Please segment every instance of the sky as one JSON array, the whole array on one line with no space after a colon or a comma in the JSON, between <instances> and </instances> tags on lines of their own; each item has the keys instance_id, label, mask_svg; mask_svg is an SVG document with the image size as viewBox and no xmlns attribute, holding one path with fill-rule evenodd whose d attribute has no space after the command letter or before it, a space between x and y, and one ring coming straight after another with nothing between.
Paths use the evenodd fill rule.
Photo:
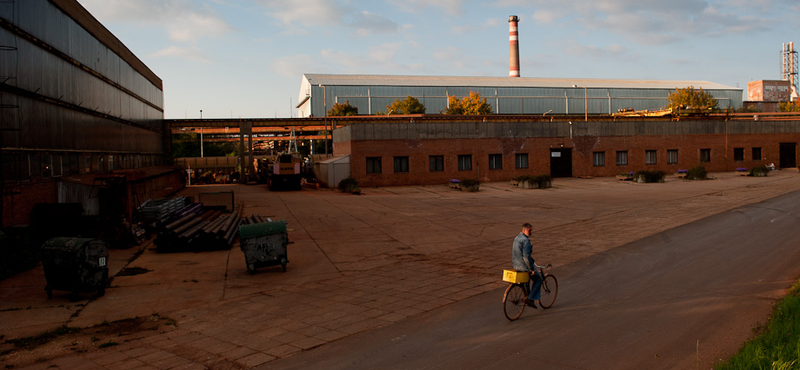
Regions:
<instances>
[{"instance_id":1,"label":"sky","mask_svg":"<svg viewBox=\"0 0 800 370\"><path fill-rule=\"evenodd\" d=\"M459 76L509 76L508 16L518 15L521 77L700 80L742 88L745 100L748 81L780 79L780 53L783 42L798 41L795 50L800 49L800 3L793 0L341 0L77 0L84 7L163 80L165 118L199 118L201 109L203 118L295 118L302 75L306 73Z\"/></svg>"}]
</instances>

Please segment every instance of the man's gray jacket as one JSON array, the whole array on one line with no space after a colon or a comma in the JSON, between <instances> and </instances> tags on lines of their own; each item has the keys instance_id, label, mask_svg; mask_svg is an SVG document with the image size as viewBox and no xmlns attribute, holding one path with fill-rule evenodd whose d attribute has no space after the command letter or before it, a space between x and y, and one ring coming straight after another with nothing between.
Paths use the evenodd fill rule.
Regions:
<instances>
[{"instance_id":1,"label":"man's gray jacket","mask_svg":"<svg viewBox=\"0 0 800 370\"><path fill-rule=\"evenodd\" d=\"M512 247L512 258L513 268L517 271L533 271L534 264L534 260L532 257L532 246L528 238L524 233L520 232L520 234L514 239Z\"/></svg>"}]
</instances>

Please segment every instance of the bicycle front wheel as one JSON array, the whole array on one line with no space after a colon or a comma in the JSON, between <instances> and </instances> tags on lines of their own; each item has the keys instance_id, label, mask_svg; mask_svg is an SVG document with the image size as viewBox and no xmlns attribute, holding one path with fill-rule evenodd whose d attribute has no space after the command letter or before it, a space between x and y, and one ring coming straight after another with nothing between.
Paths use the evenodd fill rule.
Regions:
<instances>
[{"instance_id":1,"label":"bicycle front wheel","mask_svg":"<svg viewBox=\"0 0 800 370\"><path fill-rule=\"evenodd\" d=\"M555 301L557 294L558 286L557 279L552 275L548 275L544 277L543 282L541 286L540 297L540 304L544 309L551 307Z\"/></svg>"},{"instance_id":2,"label":"bicycle front wheel","mask_svg":"<svg viewBox=\"0 0 800 370\"><path fill-rule=\"evenodd\" d=\"M525 307L525 298L528 296L525 290L520 284L511 284L505 291L503 300L504 308L504 313L507 319L511 321L518 319L521 315Z\"/></svg>"}]
</instances>

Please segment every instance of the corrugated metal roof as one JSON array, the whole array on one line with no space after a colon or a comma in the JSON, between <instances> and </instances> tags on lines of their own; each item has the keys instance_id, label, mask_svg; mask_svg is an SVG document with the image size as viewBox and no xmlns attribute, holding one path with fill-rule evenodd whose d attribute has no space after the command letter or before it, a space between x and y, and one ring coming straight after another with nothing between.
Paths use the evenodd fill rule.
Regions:
<instances>
[{"instance_id":1,"label":"corrugated metal roof","mask_svg":"<svg viewBox=\"0 0 800 370\"><path fill-rule=\"evenodd\" d=\"M575 86L593 88L624 88L647 89L665 89L684 88L690 86L707 90L742 90L741 88L733 87L707 81L677 80L632 80L610 79L564 78L496 77L468 76L431 76L399 75L352 75L330 74L303 74L311 85L370 86L447 86L474 87L535 87L568 88Z\"/></svg>"}]
</instances>

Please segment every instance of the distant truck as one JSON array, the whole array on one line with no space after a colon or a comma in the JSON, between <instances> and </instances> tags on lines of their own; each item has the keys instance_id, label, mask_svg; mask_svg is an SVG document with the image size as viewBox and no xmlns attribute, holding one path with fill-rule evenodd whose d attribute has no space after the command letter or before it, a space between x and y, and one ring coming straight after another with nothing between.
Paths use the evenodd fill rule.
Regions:
<instances>
[{"instance_id":1,"label":"distant truck","mask_svg":"<svg viewBox=\"0 0 800 370\"><path fill-rule=\"evenodd\" d=\"M294 152L292 153L285 153L277 155L274 160L268 164L268 182L270 190L300 190L302 185L302 160L300 153Z\"/></svg>"}]
</instances>

